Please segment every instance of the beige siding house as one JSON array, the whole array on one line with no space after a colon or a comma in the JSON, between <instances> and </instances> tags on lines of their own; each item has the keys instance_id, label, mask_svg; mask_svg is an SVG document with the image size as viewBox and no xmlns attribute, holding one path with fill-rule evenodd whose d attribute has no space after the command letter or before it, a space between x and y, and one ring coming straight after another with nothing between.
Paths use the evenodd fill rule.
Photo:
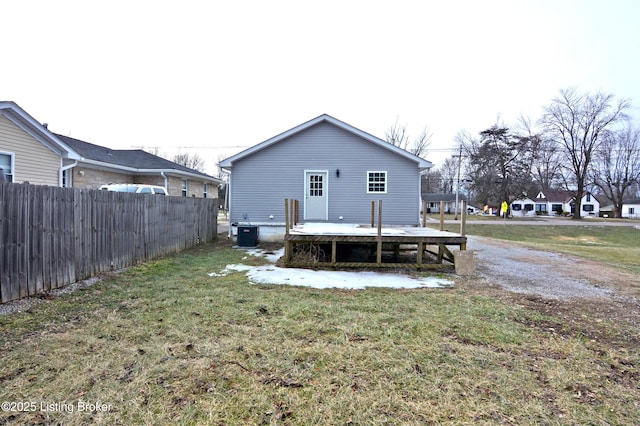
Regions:
<instances>
[{"instance_id":1,"label":"beige siding house","mask_svg":"<svg viewBox=\"0 0 640 426\"><path fill-rule=\"evenodd\" d=\"M115 150L51 132L13 102L0 102L0 165L7 180L18 183L27 182L32 184L97 189L102 185L112 183L141 183L164 186L170 196L181 196L216 198L221 180L154 155L141 150Z\"/></svg>"},{"instance_id":2,"label":"beige siding house","mask_svg":"<svg viewBox=\"0 0 640 426\"><path fill-rule=\"evenodd\" d=\"M0 109L0 164L8 181L16 182L28 182L36 184L55 186L61 186L61 175L63 168L63 158L65 154L65 149L50 143L46 143L46 135L29 128L26 124L14 118L3 109Z\"/></svg>"}]
</instances>

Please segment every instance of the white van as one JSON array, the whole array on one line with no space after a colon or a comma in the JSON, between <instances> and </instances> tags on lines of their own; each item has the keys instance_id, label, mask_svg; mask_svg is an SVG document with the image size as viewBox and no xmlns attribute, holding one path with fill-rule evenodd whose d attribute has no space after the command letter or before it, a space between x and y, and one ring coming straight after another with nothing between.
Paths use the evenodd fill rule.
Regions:
<instances>
[{"instance_id":1,"label":"white van","mask_svg":"<svg viewBox=\"0 0 640 426\"><path fill-rule=\"evenodd\" d=\"M161 186L141 184L109 184L107 185L102 185L99 189L103 190L121 192L127 192L145 194L168 195L166 189Z\"/></svg>"}]
</instances>

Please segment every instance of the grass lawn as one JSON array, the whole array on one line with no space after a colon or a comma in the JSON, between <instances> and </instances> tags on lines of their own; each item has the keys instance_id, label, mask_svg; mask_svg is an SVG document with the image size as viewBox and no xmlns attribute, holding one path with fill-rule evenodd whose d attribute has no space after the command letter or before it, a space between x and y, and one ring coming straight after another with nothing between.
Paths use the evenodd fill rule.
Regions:
<instances>
[{"instance_id":1,"label":"grass lawn","mask_svg":"<svg viewBox=\"0 0 640 426\"><path fill-rule=\"evenodd\" d=\"M370 289L362 291L331 290L250 284L243 272L213 278L206 274L220 271L229 263L261 264L263 260L233 249L227 241L221 241L113 274L94 286L44 302L23 312L0 317L0 401L12 403L0 410L0 424L169 424L352 424L357 425L400 424L640 424L640 343L635 325L615 322L570 304L549 309L544 300L506 293L476 278L451 277L457 283L451 288L410 290Z\"/></svg>"}]
</instances>

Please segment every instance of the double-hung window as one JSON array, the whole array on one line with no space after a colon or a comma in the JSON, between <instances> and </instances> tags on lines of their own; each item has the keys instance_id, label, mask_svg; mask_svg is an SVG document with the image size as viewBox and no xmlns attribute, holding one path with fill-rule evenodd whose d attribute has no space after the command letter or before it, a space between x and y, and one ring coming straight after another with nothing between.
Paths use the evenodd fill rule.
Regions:
<instances>
[{"instance_id":1,"label":"double-hung window","mask_svg":"<svg viewBox=\"0 0 640 426\"><path fill-rule=\"evenodd\" d=\"M387 171L367 171L367 193L387 193Z\"/></svg>"},{"instance_id":2,"label":"double-hung window","mask_svg":"<svg viewBox=\"0 0 640 426\"><path fill-rule=\"evenodd\" d=\"M7 182L13 182L14 172L14 154L6 152L0 152L0 166L3 170L4 175Z\"/></svg>"},{"instance_id":3,"label":"double-hung window","mask_svg":"<svg viewBox=\"0 0 640 426\"><path fill-rule=\"evenodd\" d=\"M185 180L182 180L182 195L183 197L187 197L188 195L189 186L189 182L187 179L183 179Z\"/></svg>"}]
</instances>

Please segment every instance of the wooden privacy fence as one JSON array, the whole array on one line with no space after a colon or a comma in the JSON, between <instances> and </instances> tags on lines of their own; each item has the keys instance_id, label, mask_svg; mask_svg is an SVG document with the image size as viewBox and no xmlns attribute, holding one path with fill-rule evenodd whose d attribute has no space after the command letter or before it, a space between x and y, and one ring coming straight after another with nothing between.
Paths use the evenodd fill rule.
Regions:
<instances>
[{"instance_id":1,"label":"wooden privacy fence","mask_svg":"<svg viewBox=\"0 0 640 426\"><path fill-rule=\"evenodd\" d=\"M99 273L129 266L215 239L217 235L217 199L158 196L84 189L62 188L24 184L0 183L0 295L1 303L44 292L93 276Z\"/></svg>"}]
</instances>

